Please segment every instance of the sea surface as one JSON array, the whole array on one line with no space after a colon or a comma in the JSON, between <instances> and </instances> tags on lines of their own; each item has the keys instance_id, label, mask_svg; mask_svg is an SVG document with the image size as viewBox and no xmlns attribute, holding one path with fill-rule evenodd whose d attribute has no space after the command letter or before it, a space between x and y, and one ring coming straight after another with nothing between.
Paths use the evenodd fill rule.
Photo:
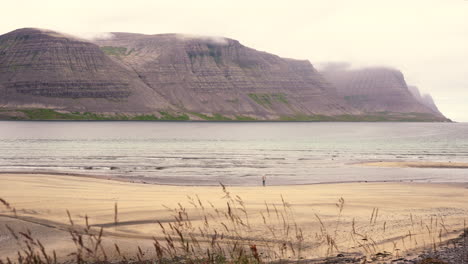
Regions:
<instances>
[{"instance_id":1,"label":"sea surface","mask_svg":"<svg viewBox=\"0 0 468 264\"><path fill-rule=\"evenodd\" d=\"M444 182L468 182L468 169L408 168L379 168L363 166L359 163L370 161L419 161L468 162L468 123L330 123L286 122L135 122L112 122L28 121L24 122L2 121L0 125L0 172L33 172L64 173L116 177L137 182L190 185L216 185L220 182L231 185L260 185L262 176L267 175L267 185L343 182L384 181Z\"/></svg>"}]
</instances>

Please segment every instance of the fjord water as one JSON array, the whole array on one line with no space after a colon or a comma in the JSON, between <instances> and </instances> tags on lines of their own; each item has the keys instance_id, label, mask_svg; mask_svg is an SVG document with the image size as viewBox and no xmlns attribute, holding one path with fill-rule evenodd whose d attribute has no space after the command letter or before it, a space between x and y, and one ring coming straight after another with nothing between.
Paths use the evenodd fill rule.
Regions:
<instances>
[{"instance_id":1,"label":"fjord water","mask_svg":"<svg viewBox=\"0 0 468 264\"><path fill-rule=\"evenodd\" d=\"M333 182L376 181L455 182L468 182L468 169L408 168L384 168L366 167L358 164L367 161L423 161L468 162L468 124L458 123L351 123L253 122L249 123L199 122L36 122L21 122L9 121L0 123L0 172L38 172L79 174L114 177L139 182L169 184L198 185L215 185L220 182L233 185L260 185L262 175L267 175L267 184L303 184Z\"/></svg>"}]
</instances>

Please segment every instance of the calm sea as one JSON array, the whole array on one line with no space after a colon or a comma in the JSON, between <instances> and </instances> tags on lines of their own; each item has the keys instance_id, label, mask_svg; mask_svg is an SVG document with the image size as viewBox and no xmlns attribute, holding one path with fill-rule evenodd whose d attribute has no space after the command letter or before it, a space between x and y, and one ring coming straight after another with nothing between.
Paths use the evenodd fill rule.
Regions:
<instances>
[{"instance_id":1,"label":"calm sea","mask_svg":"<svg viewBox=\"0 0 468 264\"><path fill-rule=\"evenodd\" d=\"M468 182L468 169L400 168L376 168L364 167L356 164L367 161L437 161L468 162L468 124L457 123L239 123L169 122L0 122L0 172L48 172L112 176L150 183L198 185L215 185L219 182L234 185L260 185L262 175L267 175L267 184L302 184L332 182L375 181L456 182Z\"/></svg>"}]
</instances>

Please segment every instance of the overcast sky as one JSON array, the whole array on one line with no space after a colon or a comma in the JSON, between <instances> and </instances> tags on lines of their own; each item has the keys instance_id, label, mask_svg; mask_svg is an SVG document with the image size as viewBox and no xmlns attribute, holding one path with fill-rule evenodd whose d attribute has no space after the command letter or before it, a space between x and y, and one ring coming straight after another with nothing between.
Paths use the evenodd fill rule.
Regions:
<instances>
[{"instance_id":1,"label":"overcast sky","mask_svg":"<svg viewBox=\"0 0 468 264\"><path fill-rule=\"evenodd\" d=\"M2 13L0 27L1 34L23 27L35 27L51 29L73 34L88 35L93 32L109 32L116 31L154 34L161 33L181 33L222 36L233 38L250 47L286 57L310 60L315 66L327 61L349 62L356 66L381 65L396 67L404 73L408 83L414 85L433 96L440 110L448 117L457 121L468 121L468 0L462 0L310 0L167 0L126 0L17 0L1 2Z\"/></svg>"}]
</instances>

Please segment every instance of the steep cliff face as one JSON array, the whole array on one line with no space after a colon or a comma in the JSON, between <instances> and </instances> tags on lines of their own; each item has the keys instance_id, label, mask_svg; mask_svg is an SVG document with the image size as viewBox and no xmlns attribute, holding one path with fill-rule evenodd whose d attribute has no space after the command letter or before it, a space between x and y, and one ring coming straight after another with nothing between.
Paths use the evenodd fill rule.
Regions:
<instances>
[{"instance_id":1,"label":"steep cliff face","mask_svg":"<svg viewBox=\"0 0 468 264\"><path fill-rule=\"evenodd\" d=\"M104 54L97 45L69 36L46 30L28 28L16 30L0 37L0 105L7 107L25 107L30 106L81 111L97 111L108 112L131 111L146 111L159 107L168 107L167 103L151 89L150 89L139 79L137 75L124 66L114 61Z\"/></svg>"},{"instance_id":2,"label":"steep cliff face","mask_svg":"<svg viewBox=\"0 0 468 264\"><path fill-rule=\"evenodd\" d=\"M409 91L410 91L414 98L415 98L421 103L433 110L433 111L442 115L435 103L431 95L427 94L421 94L421 93L418 88L419 87L413 86L408 86Z\"/></svg>"},{"instance_id":3,"label":"steep cliff face","mask_svg":"<svg viewBox=\"0 0 468 264\"><path fill-rule=\"evenodd\" d=\"M338 96L334 87L327 83L308 61L301 61L281 58L277 56L245 47L235 40L223 38L205 38L172 34L152 35L121 33L112 33L114 38L94 41L108 54L132 68L146 84L163 95L171 103L188 112L215 113L231 116L242 115L269 119L283 116L312 115L320 114L324 115L355 114L359 113Z\"/></svg>"},{"instance_id":4,"label":"steep cliff face","mask_svg":"<svg viewBox=\"0 0 468 264\"><path fill-rule=\"evenodd\" d=\"M419 95L419 99L411 93L406 83L403 75L400 71L390 68L378 67L358 69L348 69L345 67L326 67L322 72L327 80L328 80L337 88L338 94L346 100L350 105L367 113L381 113L418 114L429 117L429 118L442 121L447 119L437 110L438 109L427 105Z\"/></svg>"}]
</instances>

